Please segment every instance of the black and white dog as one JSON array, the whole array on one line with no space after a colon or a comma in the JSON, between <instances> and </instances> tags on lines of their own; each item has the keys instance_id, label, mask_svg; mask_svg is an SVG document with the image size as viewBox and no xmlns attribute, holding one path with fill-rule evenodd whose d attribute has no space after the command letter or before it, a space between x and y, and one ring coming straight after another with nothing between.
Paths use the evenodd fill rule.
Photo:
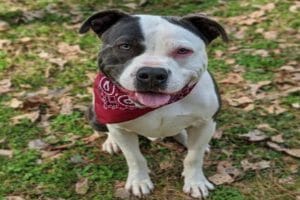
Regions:
<instances>
[{"instance_id":1,"label":"black and white dog","mask_svg":"<svg viewBox=\"0 0 300 200\"><path fill-rule=\"evenodd\" d=\"M94 84L94 95L93 106L89 115L93 125L98 130L108 129L108 137L103 146L103 150L112 153L117 152L120 148L126 158L129 169L127 181L125 187L138 197L149 194L154 187L148 173L149 172L146 161L139 149L138 134L150 138L160 138L172 136L186 146L188 150L184 163L184 183L183 192L188 193L193 197L200 198L208 197L208 190L215 188L204 176L202 169L204 153L215 130L216 125L214 118L220 107L220 101L214 80L207 70L208 60L205 46L220 35L224 41L228 40L226 33L220 24L202 15L193 15L182 17L167 17L148 15L131 15L115 10L109 10L94 14L86 20L80 29L80 33L85 33L91 28L103 42L98 61L100 72Z\"/></svg>"}]
</instances>

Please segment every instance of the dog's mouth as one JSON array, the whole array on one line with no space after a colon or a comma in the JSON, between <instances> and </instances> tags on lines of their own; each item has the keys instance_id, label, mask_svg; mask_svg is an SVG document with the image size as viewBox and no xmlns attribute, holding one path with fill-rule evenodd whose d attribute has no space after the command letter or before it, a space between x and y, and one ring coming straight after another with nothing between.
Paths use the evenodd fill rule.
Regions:
<instances>
[{"instance_id":1,"label":"dog's mouth","mask_svg":"<svg viewBox=\"0 0 300 200\"><path fill-rule=\"evenodd\" d=\"M147 107L156 108L165 105L170 102L171 96L170 94L159 93L149 92L134 92L134 93L133 97L132 95L129 96L133 99L132 100L136 101L141 104Z\"/></svg>"}]
</instances>

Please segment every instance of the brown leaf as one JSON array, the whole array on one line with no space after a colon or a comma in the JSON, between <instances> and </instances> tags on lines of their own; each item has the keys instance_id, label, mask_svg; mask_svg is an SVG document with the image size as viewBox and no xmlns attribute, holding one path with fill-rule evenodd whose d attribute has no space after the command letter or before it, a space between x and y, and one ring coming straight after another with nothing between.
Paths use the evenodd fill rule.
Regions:
<instances>
[{"instance_id":1,"label":"brown leaf","mask_svg":"<svg viewBox=\"0 0 300 200\"><path fill-rule=\"evenodd\" d=\"M19 196L6 196L5 199L8 200L25 200L23 197Z\"/></svg>"},{"instance_id":2,"label":"brown leaf","mask_svg":"<svg viewBox=\"0 0 300 200\"><path fill-rule=\"evenodd\" d=\"M119 188L117 188L114 195L116 198L125 199L129 199L130 197L130 192L129 192L123 187Z\"/></svg>"},{"instance_id":3,"label":"brown leaf","mask_svg":"<svg viewBox=\"0 0 300 200\"><path fill-rule=\"evenodd\" d=\"M13 154L13 151L11 150L4 149L0 149L0 156L7 156L11 158L12 158Z\"/></svg>"},{"instance_id":4,"label":"brown leaf","mask_svg":"<svg viewBox=\"0 0 300 200\"><path fill-rule=\"evenodd\" d=\"M64 115L68 115L72 114L73 110L73 108L72 97L66 96L64 97L62 97L59 101L59 103L61 106L60 114Z\"/></svg>"},{"instance_id":5,"label":"brown leaf","mask_svg":"<svg viewBox=\"0 0 300 200\"><path fill-rule=\"evenodd\" d=\"M244 171L251 170L260 170L265 169L270 167L270 163L272 162L268 161L263 161L265 160L258 162L254 163L250 163L247 159L245 159L241 161L241 164Z\"/></svg>"},{"instance_id":6,"label":"brown leaf","mask_svg":"<svg viewBox=\"0 0 300 200\"><path fill-rule=\"evenodd\" d=\"M245 110L247 112L254 110L255 106L254 104L250 104L243 108L243 110Z\"/></svg>"},{"instance_id":7,"label":"brown leaf","mask_svg":"<svg viewBox=\"0 0 300 200\"><path fill-rule=\"evenodd\" d=\"M35 139L37 140L33 140L29 141L28 146L29 149L32 149L39 150L45 149L50 145L46 143L40 139Z\"/></svg>"},{"instance_id":8,"label":"brown leaf","mask_svg":"<svg viewBox=\"0 0 300 200\"><path fill-rule=\"evenodd\" d=\"M300 103L293 103L291 104L293 108L295 108L299 109L300 107Z\"/></svg>"},{"instance_id":9,"label":"brown leaf","mask_svg":"<svg viewBox=\"0 0 300 200\"><path fill-rule=\"evenodd\" d=\"M164 170L169 169L173 167L173 163L169 162L171 161L166 160L164 161L163 161L159 164L160 168L160 169Z\"/></svg>"},{"instance_id":10,"label":"brown leaf","mask_svg":"<svg viewBox=\"0 0 300 200\"><path fill-rule=\"evenodd\" d=\"M289 149L285 148L284 151L285 152L289 155L297 158L300 158L300 149Z\"/></svg>"},{"instance_id":11,"label":"brown leaf","mask_svg":"<svg viewBox=\"0 0 300 200\"><path fill-rule=\"evenodd\" d=\"M8 23L4 21L0 20L0 32L6 31L9 30L10 27Z\"/></svg>"},{"instance_id":12,"label":"brown leaf","mask_svg":"<svg viewBox=\"0 0 300 200\"><path fill-rule=\"evenodd\" d=\"M292 176L288 176L288 177L278 179L278 183L283 184L295 184L295 180Z\"/></svg>"},{"instance_id":13,"label":"brown leaf","mask_svg":"<svg viewBox=\"0 0 300 200\"><path fill-rule=\"evenodd\" d=\"M274 104L266 108L264 108L269 114L273 114L278 115L287 111L288 110L280 106L278 102L275 102Z\"/></svg>"},{"instance_id":14,"label":"brown leaf","mask_svg":"<svg viewBox=\"0 0 300 200\"><path fill-rule=\"evenodd\" d=\"M83 195L87 193L89 189L89 185L88 180L87 178L81 178L81 180L80 178L76 184L75 189L75 190L77 194L79 194Z\"/></svg>"},{"instance_id":15,"label":"brown leaf","mask_svg":"<svg viewBox=\"0 0 300 200\"><path fill-rule=\"evenodd\" d=\"M277 38L278 32L276 31L267 31L269 32L264 32L263 35L264 38L268 40L275 40Z\"/></svg>"},{"instance_id":16,"label":"brown leaf","mask_svg":"<svg viewBox=\"0 0 300 200\"><path fill-rule=\"evenodd\" d=\"M12 86L11 81L10 79L3 79L5 80L1 80L0 83L0 94L3 94L9 92L11 89L11 84Z\"/></svg>"},{"instance_id":17,"label":"brown leaf","mask_svg":"<svg viewBox=\"0 0 300 200\"><path fill-rule=\"evenodd\" d=\"M91 135L82 139L85 143L91 143L97 140L97 139L102 137L106 135L106 134L99 132L96 131Z\"/></svg>"},{"instance_id":18,"label":"brown leaf","mask_svg":"<svg viewBox=\"0 0 300 200\"><path fill-rule=\"evenodd\" d=\"M283 143L284 142L283 135L281 134L279 134L271 137L271 141L278 143Z\"/></svg>"},{"instance_id":19,"label":"brown leaf","mask_svg":"<svg viewBox=\"0 0 300 200\"><path fill-rule=\"evenodd\" d=\"M240 74L236 73L230 73L226 76L228 77L224 79L219 82L219 83L232 84L236 84L241 82L245 80L243 78Z\"/></svg>"},{"instance_id":20,"label":"brown leaf","mask_svg":"<svg viewBox=\"0 0 300 200\"><path fill-rule=\"evenodd\" d=\"M42 152L41 157L44 159L48 159L53 160L58 158L62 156L62 153L59 152L61 152L60 150L52 151L43 151L45 150L41 151Z\"/></svg>"},{"instance_id":21,"label":"brown leaf","mask_svg":"<svg viewBox=\"0 0 300 200\"><path fill-rule=\"evenodd\" d=\"M255 51L254 50L253 55L258 55L262 57L268 57L269 56L269 52L267 50L263 49L260 49Z\"/></svg>"},{"instance_id":22,"label":"brown leaf","mask_svg":"<svg viewBox=\"0 0 300 200\"><path fill-rule=\"evenodd\" d=\"M122 4L125 6L129 8L134 10L135 9L139 6L135 3L125 3L127 4Z\"/></svg>"},{"instance_id":23,"label":"brown leaf","mask_svg":"<svg viewBox=\"0 0 300 200\"><path fill-rule=\"evenodd\" d=\"M33 123L37 121L39 119L40 115L40 111L34 111L32 112L16 116L11 118L11 119L13 123L13 124L17 124L20 123L21 120L26 118L30 120Z\"/></svg>"},{"instance_id":24,"label":"brown leaf","mask_svg":"<svg viewBox=\"0 0 300 200\"><path fill-rule=\"evenodd\" d=\"M257 128L258 129L262 131L263 131L277 132L277 130L271 127L269 124L263 123L264 124L260 124L256 126Z\"/></svg>"},{"instance_id":25,"label":"brown leaf","mask_svg":"<svg viewBox=\"0 0 300 200\"><path fill-rule=\"evenodd\" d=\"M298 158L300 158L300 149L290 149L282 147L279 145L275 143L271 142L267 142L267 146L268 146L274 150L281 152L283 152L291 156Z\"/></svg>"},{"instance_id":26,"label":"brown leaf","mask_svg":"<svg viewBox=\"0 0 300 200\"><path fill-rule=\"evenodd\" d=\"M252 103L253 103L253 100L247 96L241 96L243 97L235 98L228 98L226 99L229 104L229 105L237 107L238 106L247 104Z\"/></svg>"},{"instance_id":27,"label":"brown leaf","mask_svg":"<svg viewBox=\"0 0 300 200\"><path fill-rule=\"evenodd\" d=\"M82 52L79 46L80 45L70 45L66 43L62 42L61 41L58 45L58 52L64 55L64 56L67 60L75 58L79 55L77 54L81 54Z\"/></svg>"},{"instance_id":28,"label":"brown leaf","mask_svg":"<svg viewBox=\"0 0 300 200\"><path fill-rule=\"evenodd\" d=\"M11 43L11 41L6 39L0 39L0 49L4 49L4 47L9 46Z\"/></svg>"},{"instance_id":29,"label":"brown leaf","mask_svg":"<svg viewBox=\"0 0 300 200\"><path fill-rule=\"evenodd\" d=\"M223 130L217 129L219 130L216 130L213 136L214 139L221 139L221 138L223 134Z\"/></svg>"},{"instance_id":30,"label":"brown leaf","mask_svg":"<svg viewBox=\"0 0 300 200\"><path fill-rule=\"evenodd\" d=\"M256 97L257 94L260 88L264 86L268 85L272 83L271 81L261 81L255 84L250 84L251 95L254 97Z\"/></svg>"},{"instance_id":31,"label":"brown leaf","mask_svg":"<svg viewBox=\"0 0 300 200\"><path fill-rule=\"evenodd\" d=\"M217 172L220 174L227 174L231 176L233 178L235 178L239 176L240 174L240 170L239 170L231 165L233 164L227 161L220 161L217 166Z\"/></svg>"},{"instance_id":32,"label":"brown leaf","mask_svg":"<svg viewBox=\"0 0 300 200\"><path fill-rule=\"evenodd\" d=\"M254 129L256 130L253 130L247 133L248 134L243 134L239 136L241 137L245 137L249 140L247 141L256 142L257 142L265 140L269 137L267 136L262 132L260 130Z\"/></svg>"},{"instance_id":33,"label":"brown leaf","mask_svg":"<svg viewBox=\"0 0 300 200\"><path fill-rule=\"evenodd\" d=\"M233 182L234 182L234 180L230 175L226 174L216 174L214 175L209 177L208 179L213 183L216 185L221 185L226 183L230 183L229 184Z\"/></svg>"},{"instance_id":34,"label":"brown leaf","mask_svg":"<svg viewBox=\"0 0 300 200\"><path fill-rule=\"evenodd\" d=\"M12 108L21 108L23 106L23 102L18 100L19 99L13 98L7 105Z\"/></svg>"},{"instance_id":35,"label":"brown leaf","mask_svg":"<svg viewBox=\"0 0 300 200\"><path fill-rule=\"evenodd\" d=\"M289 11L293 13L298 13L300 8L300 4L299 1L295 1L294 3L296 4L289 7Z\"/></svg>"},{"instance_id":36,"label":"brown leaf","mask_svg":"<svg viewBox=\"0 0 300 200\"><path fill-rule=\"evenodd\" d=\"M24 44L28 43L33 40L31 39L33 38L28 37L23 37L19 39L20 42Z\"/></svg>"}]
</instances>

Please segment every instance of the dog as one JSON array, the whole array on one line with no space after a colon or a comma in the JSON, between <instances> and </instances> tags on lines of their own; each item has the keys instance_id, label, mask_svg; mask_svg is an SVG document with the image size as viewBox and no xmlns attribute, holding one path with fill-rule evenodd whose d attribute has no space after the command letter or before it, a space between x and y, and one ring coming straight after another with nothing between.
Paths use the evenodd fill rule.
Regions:
<instances>
[{"instance_id":1,"label":"dog","mask_svg":"<svg viewBox=\"0 0 300 200\"><path fill-rule=\"evenodd\" d=\"M221 105L216 83L207 69L208 61L206 50L206 46L219 36L227 43L228 37L223 27L215 21L201 14L189 15L181 17L145 15L132 15L116 10L108 10L96 13L89 17L82 25L79 31L82 35L92 29L102 41L102 47L98 56L98 64L100 71L94 83L94 90L93 105L90 109L89 118L94 128L99 131L108 131L108 136L103 145L103 150L109 153L116 153L120 148L126 159L129 170L125 188L138 197L148 195L154 187L149 175L149 170L145 159L139 150L138 134L152 139L156 138L173 137L187 147L187 154L184 160L184 169L182 173L184 180L183 191L196 198L205 198L214 187L207 179L202 171L204 153L213 134L216 126L215 117L219 110Z\"/></svg>"}]
</instances>

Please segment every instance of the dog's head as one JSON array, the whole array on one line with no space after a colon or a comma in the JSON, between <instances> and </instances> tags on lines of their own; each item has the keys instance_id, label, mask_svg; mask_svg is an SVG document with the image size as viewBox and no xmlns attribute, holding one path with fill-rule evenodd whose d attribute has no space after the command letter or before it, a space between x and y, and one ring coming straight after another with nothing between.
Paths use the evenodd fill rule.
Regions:
<instances>
[{"instance_id":1,"label":"dog's head","mask_svg":"<svg viewBox=\"0 0 300 200\"><path fill-rule=\"evenodd\" d=\"M207 62L206 45L219 36L221 36L224 41L228 40L226 33L220 24L202 15L193 15L182 17L165 17L149 15L131 15L115 10L98 12L87 19L80 29L80 33L84 33L91 29L95 32L102 41L102 48L99 54L98 62L100 69L103 73L129 93L132 99L144 105L152 107L163 105L169 100L171 95L180 91L188 85L196 83L207 68Z\"/></svg>"}]
</instances>

